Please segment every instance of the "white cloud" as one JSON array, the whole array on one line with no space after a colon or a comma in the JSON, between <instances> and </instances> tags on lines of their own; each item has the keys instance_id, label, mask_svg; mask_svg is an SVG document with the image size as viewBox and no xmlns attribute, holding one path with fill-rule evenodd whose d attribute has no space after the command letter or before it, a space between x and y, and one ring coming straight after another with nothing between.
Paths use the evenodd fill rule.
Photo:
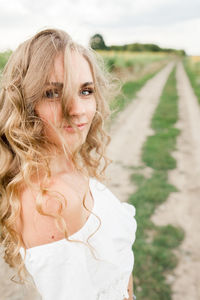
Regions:
<instances>
[{"instance_id":1,"label":"white cloud","mask_svg":"<svg viewBox=\"0 0 200 300\"><path fill-rule=\"evenodd\" d=\"M16 14L20 13L24 13L25 12L24 7L21 1L18 0L14 1L10 0L6 1L2 1L2 0L0 2L1 11L1 15L3 15L5 13L9 14L9 13L13 14L11 13L16 13Z\"/></svg>"},{"instance_id":2,"label":"white cloud","mask_svg":"<svg viewBox=\"0 0 200 300\"><path fill-rule=\"evenodd\" d=\"M108 0L110 1L102 0L60 0L56 1L50 0L37 0L33 1L25 0L0 0L0 32L1 38L0 51L6 48L14 48L21 42L28 37L34 34L39 30L45 27L55 27L64 29L76 40L86 45L91 35L97 32L103 35L107 44L119 43L118 44L135 42L136 40L142 42L151 42L170 47L184 48L190 53L200 53L200 45L198 45L196 37L199 33L199 27L195 27L195 37L193 33L193 24L197 24L200 17L200 0Z\"/></svg>"}]
</instances>

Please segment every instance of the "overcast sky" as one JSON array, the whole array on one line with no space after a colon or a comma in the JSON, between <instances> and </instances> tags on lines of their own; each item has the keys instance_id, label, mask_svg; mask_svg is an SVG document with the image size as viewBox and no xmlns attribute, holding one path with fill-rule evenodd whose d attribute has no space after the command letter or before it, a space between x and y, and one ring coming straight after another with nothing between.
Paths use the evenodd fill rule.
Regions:
<instances>
[{"instance_id":1,"label":"overcast sky","mask_svg":"<svg viewBox=\"0 0 200 300\"><path fill-rule=\"evenodd\" d=\"M13 50L22 42L33 35L40 30L49 27L60 28L66 31L78 42L87 45L90 37L96 33L101 33L107 45L139 42L144 43L155 43L162 47L170 47L179 49L183 49L190 55L200 55L200 0L47 0L0 0L0 34L1 38L0 47L0 52L9 48Z\"/></svg>"}]
</instances>

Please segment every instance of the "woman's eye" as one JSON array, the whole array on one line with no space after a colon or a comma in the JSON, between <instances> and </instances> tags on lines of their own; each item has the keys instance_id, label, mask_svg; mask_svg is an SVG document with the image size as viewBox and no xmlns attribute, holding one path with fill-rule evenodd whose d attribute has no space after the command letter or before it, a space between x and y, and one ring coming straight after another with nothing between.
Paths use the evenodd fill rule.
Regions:
<instances>
[{"instance_id":1,"label":"woman's eye","mask_svg":"<svg viewBox=\"0 0 200 300\"><path fill-rule=\"evenodd\" d=\"M90 88L89 90L88 88L86 89L81 90L81 94L85 96L87 96L94 93L94 90Z\"/></svg>"},{"instance_id":2,"label":"woman's eye","mask_svg":"<svg viewBox=\"0 0 200 300\"><path fill-rule=\"evenodd\" d=\"M57 89L48 89L50 90L46 90L44 94L44 97L49 99L53 99L57 98L57 100L60 96L60 95Z\"/></svg>"}]
</instances>

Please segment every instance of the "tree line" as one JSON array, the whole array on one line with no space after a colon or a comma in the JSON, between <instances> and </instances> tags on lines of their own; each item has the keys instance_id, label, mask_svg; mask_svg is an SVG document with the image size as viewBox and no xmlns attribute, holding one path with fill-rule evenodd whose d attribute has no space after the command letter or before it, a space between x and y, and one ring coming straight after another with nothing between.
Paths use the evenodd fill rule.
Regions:
<instances>
[{"instance_id":1,"label":"tree line","mask_svg":"<svg viewBox=\"0 0 200 300\"><path fill-rule=\"evenodd\" d=\"M95 50L105 50L109 51L113 50L118 51L131 51L140 52L144 51L155 52L159 52L174 53L180 55L186 55L186 53L184 49L179 50L171 48L162 48L155 44L149 44L147 43L143 44L139 43L135 43L120 45L114 45L108 46L106 45L102 35L100 34L95 34L90 38L89 43L90 47Z\"/></svg>"}]
</instances>

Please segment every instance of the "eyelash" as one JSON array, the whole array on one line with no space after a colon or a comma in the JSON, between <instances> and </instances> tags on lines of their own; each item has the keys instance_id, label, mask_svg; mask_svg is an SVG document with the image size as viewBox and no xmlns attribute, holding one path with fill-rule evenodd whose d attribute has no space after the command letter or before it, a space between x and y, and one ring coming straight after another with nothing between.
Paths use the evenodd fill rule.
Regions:
<instances>
[{"instance_id":1,"label":"eyelash","mask_svg":"<svg viewBox=\"0 0 200 300\"><path fill-rule=\"evenodd\" d=\"M89 93L88 95L84 95L83 93L83 95L87 97L87 96L91 95L96 91L92 88L88 88L81 90L80 93L88 91L86 92L90 92Z\"/></svg>"},{"instance_id":2,"label":"eyelash","mask_svg":"<svg viewBox=\"0 0 200 300\"><path fill-rule=\"evenodd\" d=\"M44 98L53 99L59 99L60 97L60 92L56 89L49 89L45 91L43 96Z\"/></svg>"},{"instance_id":3,"label":"eyelash","mask_svg":"<svg viewBox=\"0 0 200 300\"><path fill-rule=\"evenodd\" d=\"M45 91L43 96L44 98L53 99L57 99L59 100L61 92L60 92L56 89L49 89ZM86 97L87 97L93 94L96 91L92 88L86 88L82 90L80 90L80 94ZM83 93L83 92L87 92L90 93L86 95L81 93Z\"/></svg>"}]
</instances>

